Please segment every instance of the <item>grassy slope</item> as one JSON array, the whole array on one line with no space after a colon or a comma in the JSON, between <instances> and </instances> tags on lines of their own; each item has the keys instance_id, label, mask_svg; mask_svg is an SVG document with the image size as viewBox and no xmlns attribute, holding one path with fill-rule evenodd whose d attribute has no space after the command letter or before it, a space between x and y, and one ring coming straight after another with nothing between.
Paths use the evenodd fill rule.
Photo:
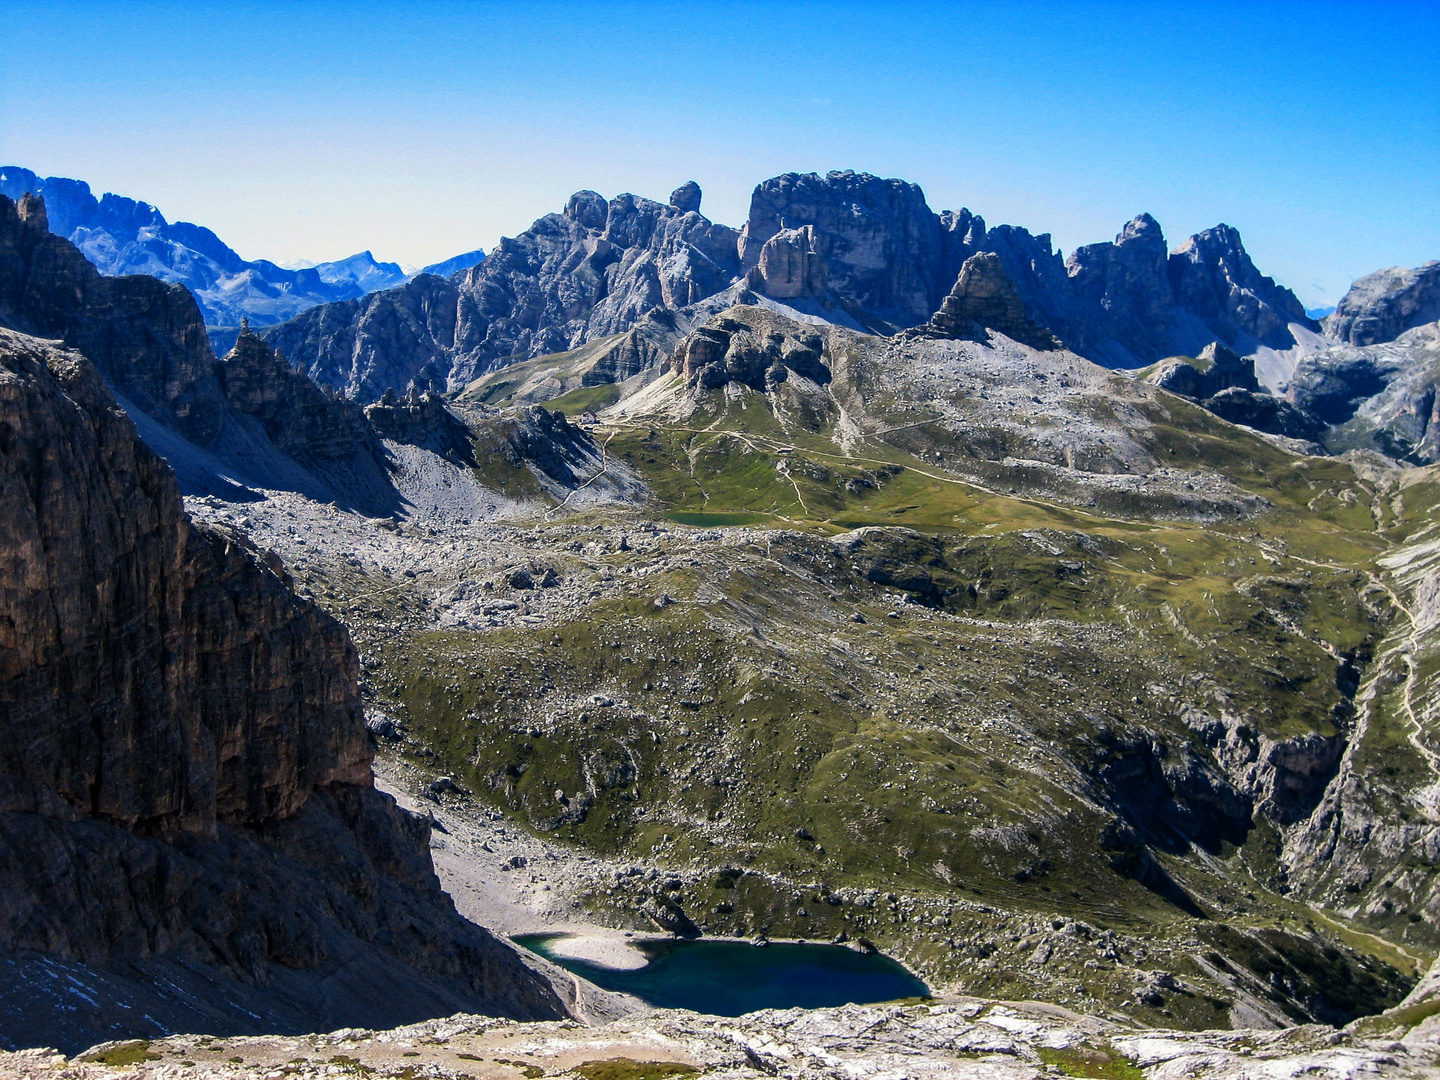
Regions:
<instances>
[{"instance_id":1,"label":"grassy slope","mask_svg":"<svg viewBox=\"0 0 1440 1080\"><path fill-rule=\"evenodd\" d=\"M559 627L395 635L378 644L384 700L408 721L426 760L458 775L485 800L582 847L684 869L677 900L712 932L868 937L905 956L937 980L981 992L1117 1004L1165 1023L1213 1025L1242 990L1289 1011L1317 990L1346 1012L1393 1004L1405 970L1427 961L1436 942L1409 934L1401 950L1287 898L1277 871L1278 832L1262 819L1244 837L1152 840L1150 848L1193 907L1116 871L1103 839L1117 812L1097 775L1103 760L1140 756L1135 740L1158 742L1157 770L1207 752L1181 714L1195 709L1238 714L1264 739L1335 735L1350 723L1336 658L1374 652L1392 628L1395 607L1374 582L1377 559L1416 512L1397 508L1341 461L1295 458L1178 400L1143 405L1146 446L1174 468L1209 468L1271 506L1254 519L1207 525L1089 509L1010 494L1003 469L971 483L931 462L974 450L896 406L893 419L918 425L838 449L832 416L780 417L756 394L674 422L620 427L607 448L648 480L661 514L690 525L769 524L804 534L683 561L612 552L611 569L647 574L625 600L596 602ZM1130 968L1179 970L1193 988L1154 1008L1131 1001ZM822 538L866 525L904 526L877 551L850 558ZM1079 919L1084 929L1045 966L1025 961L1048 925ZM590 898L623 922L646 897L617 885ZM903 587L932 608L898 604ZM589 389L571 407L603 405ZM1368 752L1385 752L1380 721Z\"/></svg>"}]
</instances>

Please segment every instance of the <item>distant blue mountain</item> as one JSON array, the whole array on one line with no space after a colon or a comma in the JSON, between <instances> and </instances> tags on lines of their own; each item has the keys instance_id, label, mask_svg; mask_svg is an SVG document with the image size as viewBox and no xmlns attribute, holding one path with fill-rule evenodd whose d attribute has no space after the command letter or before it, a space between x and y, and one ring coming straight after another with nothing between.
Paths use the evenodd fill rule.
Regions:
<instances>
[{"instance_id":1,"label":"distant blue mountain","mask_svg":"<svg viewBox=\"0 0 1440 1080\"><path fill-rule=\"evenodd\" d=\"M242 317L258 327L277 324L319 304L349 299L405 283L410 278L397 263L378 262L368 250L343 260L290 270L265 260L245 261L207 228L184 222L169 222L153 205L108 193L97 200L86 183L69 178L41 177L21 167L0 166L0 193L16 200L27 191L44 197L51 231L73 242L104 275L145 274L185 285L195 295L218 350L230 344Z\"/></svg>"},{"instance_id":2,"label":"distant blue mountain","mask_svg":"<svg viewBox=\"0 0 1440 1080\"><path fill-rule=\"evenodd\" d=\"M481 249L477 249L425 267L420 272L447 278L461 271L469 269L483 261L486 253Z\"/></svg>"},{"instance_id":3,"label":"distant blue mountain","mask_svg":"<svg viewBox=\"0 0 1440 1080\"><path fill-rule=\"evenodd\" d=\"M1311 319L1319 320L1334 313L1337 306L1332 304L1327 306L1311 308L1306 308L1306 313Z\"/></svg>"}]
</instances>

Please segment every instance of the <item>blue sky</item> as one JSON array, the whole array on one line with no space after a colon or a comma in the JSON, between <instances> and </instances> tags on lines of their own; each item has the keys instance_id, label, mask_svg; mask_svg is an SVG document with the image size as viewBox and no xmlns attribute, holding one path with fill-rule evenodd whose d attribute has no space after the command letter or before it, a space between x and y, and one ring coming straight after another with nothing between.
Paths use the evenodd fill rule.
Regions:
<instances>
[{"instance_id":1,"label":"blue sky","mask_svg":"<svg viewBox=\"0 0 1440 1080\"><path fill-rule=\"evenodd\" d=\"M155 202L168 217L205 223L247 258L330 260L369 247L378 256L420 265L516 233L581 187L661 198L686 178L702 184L708 217L741 225L754 184L780 172L852 168L919 182L936 210L966 206L988 219L1051 233L1062 248L1109 238L1136 212L1154 213L1172 243L1221 220L1240 229L1256 262L1311 304L1332 303L1356 275L1440 258L1440 4L975 3L563 4L443 3L79 3L0 0L0 161Z\"/></svg>"}]
</instances>

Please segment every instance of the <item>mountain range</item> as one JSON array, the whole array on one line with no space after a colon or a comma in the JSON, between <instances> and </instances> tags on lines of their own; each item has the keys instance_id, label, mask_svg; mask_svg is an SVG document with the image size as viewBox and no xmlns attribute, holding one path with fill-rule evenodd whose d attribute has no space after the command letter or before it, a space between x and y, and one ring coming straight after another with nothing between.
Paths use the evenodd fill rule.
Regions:
<instances>
[{"instance_id":1,"label":"mountain range","mask_svg":"<svg viewBox=\"0 0 1440 1080\"><path fill-rule=\"evenodd\" d=\"M1436 264L1365 277L1321 324L1257 269L1228 225L1169 247L1148 215L1062 261L1046 236L930 208L914 184L840 171L765 180L739 230L708 221L694 182L657 201L583 191L474 266L311 308L286 323L242 329L218 357L194 291L150 275L106 275L57 229L41 196L0 203L0 703L0 965L0 1038L78 1052L100 1040L383 1027L464 1011L531 1020L597 1020L636 1008L511 947L504 934L568 926L622 945L627 933L845 942L900 958L940 1000L838 1018L756 1014L728 1027L737 1075L801 1075L757 1033L815 1022L860 1048L887 1024L1013 1015L1015 1000L1099 1026L1051 1044L1006 1044L1004 1061L1122 1075L1244 1075L1251 1056L1296 1074L1324 1059L1402 1076L1434 1059L1440 914L1440 752L1434 404ZM348 1035L325 1067L360 1072L351 1041L432 1049L463 1032L561 1032L458 1019L444 1031ZM668 1045L702 1021L637 1011L625 1021L637 1046ZM945 1027L943 1051L963 1063L992 1046ZM536 1064L526 1036L495 1067ZM1121 1028L1209 1033L1131 1039Z\"/></svg>"},{"instance_id":2,"label":"mountain range","mask_svg":"<svg viewBox=\"0 0 1440 1080\"><path fill-rule=\"evenodd\" d=\"M185 222L168 222L154 205L107 193L97 200L86 182L58 177L43 178L15 165L0 167L0 193L15 201L28 192L45 197L51 229L75 245L105 275L145 274L186 286L195 296L206 324L214 335L217 351L227 351L243 318L261 326L284 321L310 307L400 285L411 277L397 263L378 262L368 250L338 261L314 264L300 269L287 269L265 260L245 261L207 228ZM423 272L454 272L484 259L479 249L428 268Z\"/></svg>"}]
</instances>

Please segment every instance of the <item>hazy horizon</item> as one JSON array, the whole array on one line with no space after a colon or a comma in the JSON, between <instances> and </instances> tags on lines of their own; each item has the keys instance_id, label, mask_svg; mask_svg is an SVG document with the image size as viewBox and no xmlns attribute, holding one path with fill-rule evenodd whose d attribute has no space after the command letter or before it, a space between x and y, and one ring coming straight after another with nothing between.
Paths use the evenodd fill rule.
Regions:
<instances>
[{"instance_id":1,"label":"hazy horizon","mask_svg":"<svg viewBox=\"0 0 1440 1080\"><path fill-rule=\"evenodd\" d=\"M580 188L661 199L686 179L701 183L706 217L741 226L754 184L779 173L851 168L920 183L933 210L969 208L987 220L1050 233L1062 250L1110 238L1136 213L1153 213L1171 245L1221 221L1239 228L1257 265L1314 307L1333 303L1356 276L1440 258L1440 18L1432 6L1164 4L1024 5L688 5L682 21L665 5L432 4L171 4L6 6L12 41L3 61L0 160L155 204L167 218L204 224L247 259L329 261L370 249L378 259L422 266L521 232Z\"/></svg>"}]
</instances>

